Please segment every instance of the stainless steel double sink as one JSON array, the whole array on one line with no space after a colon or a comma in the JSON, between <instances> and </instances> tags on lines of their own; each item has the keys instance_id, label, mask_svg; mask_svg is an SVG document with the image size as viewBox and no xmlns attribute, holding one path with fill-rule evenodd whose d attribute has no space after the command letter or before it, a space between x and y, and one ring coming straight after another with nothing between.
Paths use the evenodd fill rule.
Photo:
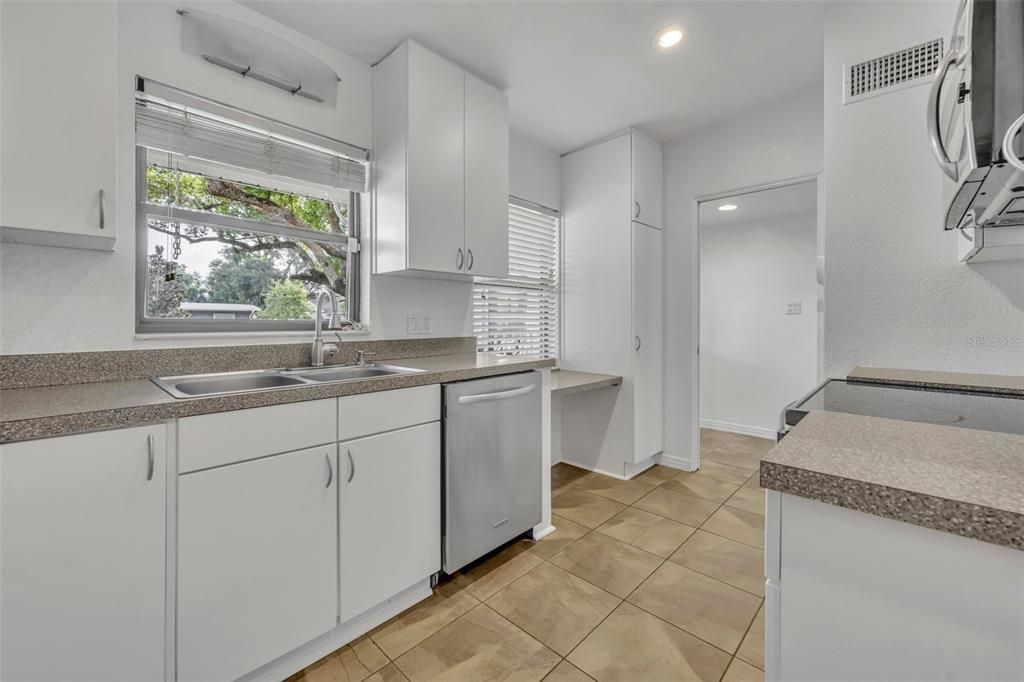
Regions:
<instances>
[{"instance_id":1,"label":"stainless steel double sink","mask_svg":"<svg viewBox=\"0 0 1024 682\"><path fill-rule=\"evenodd\" d=\"M424 370L374 363L360 365L327 366L310 368L289 368L174 376L156 377L151 380L174 398L187 398L269 390L292 387L343 382L378 377L420 373Z\"/></svg>"}]
</instances>

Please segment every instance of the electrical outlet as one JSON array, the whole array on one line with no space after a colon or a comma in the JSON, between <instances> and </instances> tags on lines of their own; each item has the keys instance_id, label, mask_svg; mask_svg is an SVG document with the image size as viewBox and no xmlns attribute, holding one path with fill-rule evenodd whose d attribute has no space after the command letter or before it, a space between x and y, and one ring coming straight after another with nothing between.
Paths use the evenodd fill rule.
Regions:
<instances>
[{"instance_id":1,"label":"electrical outlet","mask_svg":"<svg viewBox=\"0 0 1024 682\"><path fill-rule=\"evenodd\" d=\"M798 315L802 313L802 302L797 301L795 302L787 302L785 310L785 315Z\"/></svg>"},{"instance_id":2,"label":"electrical outlet","mask_svg":"<svg viewBox=\"0 0 1024 682\"><path fill-rule=\"evenodd\" d=\"M426 335L431 333L430 326L430 316L426 314L413 314L411 313L407 315L407 334L412 335Z\"/></svg>"}]
</instances>

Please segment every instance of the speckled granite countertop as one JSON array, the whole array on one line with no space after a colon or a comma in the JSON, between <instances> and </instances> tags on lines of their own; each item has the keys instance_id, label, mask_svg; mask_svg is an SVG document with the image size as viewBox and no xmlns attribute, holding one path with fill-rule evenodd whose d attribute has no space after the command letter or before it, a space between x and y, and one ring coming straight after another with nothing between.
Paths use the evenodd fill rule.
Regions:
<instances>
[{"instance_id":1,"label":"speckled granite countertop","mask_svg":"<svg viewBox=\"0 0 1024 682\"><path fill-rule=\"evenodd\" d=\"M0 443L19 441L101 429L123 427L174 418L423 385L450 382L555 366L554 359L486 354L456 354L443 356L389 359L386 363L423 370L422 373L379 377L340 383L290 387L267 391L185 399L175 399L146 379L0 390Z\"/></svg>"},{"instance_id":2,"label":"speckled granite countertop","mask_svg":"<svg viewBox=\"0 0 1024 682\"><path fill-rule=\"evenodd\" d=\"M779 444L765 455L760 464L760 482L765 488L1024 551L1024 436L834 412L811 411Z\"/></svg>"},{"instance_id":3,"label":"speckled granite countertop","mask_svg":"<svg viewBox=\"0 0 1024 682\"><path fill-rule=\"evenodd\" d=\"M551 395L567 395L622 384L622 376L583 372L572 370L560 369L552 373Z\"/></svg>"}]
</instances>

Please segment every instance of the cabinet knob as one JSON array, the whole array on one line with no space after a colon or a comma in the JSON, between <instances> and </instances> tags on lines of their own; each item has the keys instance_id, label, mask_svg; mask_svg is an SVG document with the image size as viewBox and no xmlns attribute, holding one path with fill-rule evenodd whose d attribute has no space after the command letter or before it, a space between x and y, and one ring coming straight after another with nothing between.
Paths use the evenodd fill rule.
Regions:
<instances>
[{"instance_id":1,"label":"cabinet knob","mask_svg":"<svg viewBox=\"0 0 1024 682\"><path fill-rule=\"evenodd\" d=\"M465 259L463 251L461 247L460 247L457 252L456 265L458 270L462 269Z\"/></svg>"}]
</instances>

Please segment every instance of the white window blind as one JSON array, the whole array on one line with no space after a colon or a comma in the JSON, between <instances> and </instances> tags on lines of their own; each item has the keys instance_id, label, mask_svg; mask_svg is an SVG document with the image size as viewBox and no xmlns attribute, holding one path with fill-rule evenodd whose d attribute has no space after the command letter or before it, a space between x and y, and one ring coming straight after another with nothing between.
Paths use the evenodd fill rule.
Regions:
<instances>
[{"instance_id":1,"label":"white window blind","mask_svg":"<svg viewBox=\"0 0 1024 682\"><path fill-rule=\"evenodd\" d=\"M354 159L328 149L307 144L270 131L242 125L199 110L143 97L136 99L136 144L180 157L216 163L316 185L329 191L365 192L367 183L367 166L365 161Z\"/></svg>"},{"instance_id":2,"label":"white window blind","mask_svg":"<svg viewBox=\"0 0 1024 682\"><path fill-rule=\"evenodd\" d=\"M481 281L474 286L473 309L474 330L479 351L519 355L525 354L557 357L559 345L559 296L558 291L559 257L558 216L529 206L513 199L509 207L509 275L507 279Z\"/></svg>"}]
</instances>

